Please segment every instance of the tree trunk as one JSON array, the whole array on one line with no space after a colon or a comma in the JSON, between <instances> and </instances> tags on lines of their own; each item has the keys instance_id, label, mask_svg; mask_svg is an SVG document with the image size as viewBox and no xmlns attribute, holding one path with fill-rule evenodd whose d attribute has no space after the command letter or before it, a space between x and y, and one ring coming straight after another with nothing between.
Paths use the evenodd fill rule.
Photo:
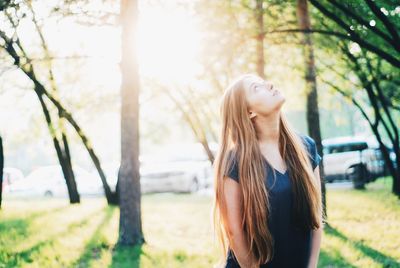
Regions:
<instances>
[{"instance_id":1,"label":"tree trunk","mask_svg":"<svg viewBox=\"0 0 400 268\"><path fill-rule=\"evenodd\" d=\"M36 78L33 71L28 71L24 70L28 77L35 83L35 87L37 87L38 91L42 93L57 107L60 118L66 119L72 126L75 130L78 135L81 139L89 155L99 174L100 178L102 182L108 204L116 205L119 202L116 199L117 193L112 193L109 186L104 173L101 167L100 162L91 145L89 140L81 128L77 123L72 116L72 114L67 111L61 104L58 100L53 97Z\"/></svg>"},{"instance_id":2,"label":"tree trunk","mask_svg":"<svg viewBox=\"0 0 400 268\"><path fill-rule=\"evenodd\" d=\"M35 87L35 91L39 99L47 124L56 152L66 183L70 201L71 204L80 203L80 198L72 169L71 165L68 165L68 161L65 157L65 153L62 149L59 141L56 135L55 129L53 124L51 118L49 111L44 101L42 93L38 92Z\"/></svg>"},{"instance_id":3,"label":"tree trunk","mask_svg":"<svg viewBox=\"0 0 400 268\"><path fill-rule=\"evenodd\" d=\"M72 165L70 152L69 148L68 141L65 131L66 130L62 130L62 134L63 148L62 153L63 151L63 158L65 161L66 171L69 172L69 180L71 188L72 189L77 189L77 186L74 172L73 171ZM79 195L78 191L76 191L76 192L79 200ZM60 116L59 120L63 120Z\"/></svg>"},{"instance_id":4,"label":"tree trunk","mask_svg":"<svg viewBox=\"0 0 400 268\"><path fill-rule=\"evenodd\" d=\"M379 64L374 71L370 60L364 50L361 51L362 58L354 56L346 48L342 47L342 51L349 59L348 64L353 65L353 68L368 96L369 101L373 109L375 117L373 123L368 117L365 112L362 111L365 118L366 118L380 145L381 150L392 177L393 181L392 188L392 192L400 198L400 168L399 164L400 160L400 153L399 142L400 138L399 134L399 130L388 108L385 103L385 98L377 77L381 70ZM390 158L390 154L383 142L379 130L382 129L387 135L391 143L396 157L397 169ZM367 64L367 71L364 71L359 61L361 59Z\"/></svg>"},{"instance_id":5,"label":"tree trunk","mask_svg":"<svg viewBox=\"0 0 400 268\"><path fill-rule=\"evenodd\" d=\"M142 245L145 241L142 231L141 212L141 193L139 163L139 75L136 54L136 34L137 28L138 6L137 1L127 0L121 0L122 43L122 51L121 70L122 74L121 93L121 163L118 181L120 204L119 239L118 245Z\"/></svg>"},{"instance_id":6,"label":"tree trunk","mask_svg":"<svg viewBox=\"0 0 400 268\"><path fill-rule=\"evenodd\" d=\"M392 192L400 198L400 191L396 191L399 184L400 178L400 173L398 168L396 169L394 164L390 158L390 153L387 147L383 142L382 136L379 130L380 129L380 125L383 121L383 119L379 112L380 110L377 103L374 101L375 97L372 93L370 89L371 83L370 83L363 79L363 75L360 76L360 70L356 69L357 73L362 83L362 86L368 93L369 100L375 112L375 118L370 118L366 111L356 99L352 96L343 91L342 89L331 83L325 82L342 95L352 101L353 104L358 108L362 115L368 123L377 140L378 141L383 158L386 165L385 169L388 168L389 172L393 179ZM399 150L395 151L397 162L397 166L400 167L400 154ZM352 58L351 61L352 63L356 63L356 59ZM396 149L396 144L392 146Z\"/></svg>"},{"instance_id":7,"label":"tree trunk","mask_svg":"<svg viewBox=\"0 0 400 268\"><path fill-rule=\"evenodd\" d=\"M257 73L261 78L265 79L265 74L264 69L265 65L264 54L264 35L265 37L264 28L264 21L263 16L264 12L263 7L263 1L265 0L256 0L256 8L255 12L257 28L256 44L257 62Z\"/></svg>"},{"instance_id":8,"label":"tree trunk","mask_svg":"<svg viewBox=\"0 0 400 268\"><path fill-rule=\"evenodd\" d=\"M197 140L200 142L204 149L210 162L213 163L215 158L211 149L208 142L205 130L207 126L203 124L198 114L199 112L198 110L192 102L192 98L189 97L182 94L181 95L188 107L187 110L179 101L167 88L164 91L167 96L174 102L176 106L181 112L184 119L188 124L192 130ZM205 113L207 111L200 111Z\"/></svg>"},{"instance_id":9,"label":"tree trunk","mask_svg":"<svg viewBox=\"0 0 400 268\"><path fill-rule=\"evenodd\" d=\"M36 78L33 72L27 72L25 71L28 76L35 84L38 88L38 90L44 94L57 108L59 113L60 118L65 118L72 126L75 130L78 135L81 139L89 155L99 174L100 178L102 182L108 204L117 204L118 202L116 199L117 193L112 193L109 186L104 173L101 167L100 162L91 145L89 140L81 128L77 123L69 112L63 107L59 101L52 96Z\"/></svg>"},{"instance_id":10,"label":"tree trunk","mask_svg":"<svg viewBox=\"0 0 400 268\"><path fill-rule=\"evenodd\" d=\"M315 140L319 154L323 157L322 145L319 118L318 100L314 58L313 45L310 33L303 33L303 38L302 42L305 62L305 78L306 86L307 106L306 110L308 129L309 135ZM311 30L310 16L309 17L307 0L297 0L297 13L299 28L302 30ZM322 198L324 213L327 219L326 202L326 193L324 177L323 161L321 161L320 168L322 194Z\"/></svg>"},{"instance_id":11,"label":"tree trunk","mask_svg":"<svg viewBox=\"0 0 400 268\"><path fill-rule=\"evenodd\" d=\"M0 210L2 207L2 200L3 182L3 175L4 163L4 159L3 144L1 136L0 137Z\"/></svg>"}]
</instances>

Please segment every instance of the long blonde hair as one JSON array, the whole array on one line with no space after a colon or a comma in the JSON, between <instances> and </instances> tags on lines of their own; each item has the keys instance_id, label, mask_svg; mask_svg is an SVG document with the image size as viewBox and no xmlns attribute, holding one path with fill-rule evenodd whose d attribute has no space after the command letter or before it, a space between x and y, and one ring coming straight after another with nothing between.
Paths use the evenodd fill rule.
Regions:
<instances>
[{"instance_id":1,"label":"long blonde hair","mask_svg":"<svg viewBox=\"0 0 400 268\"><path fill-rule=\"evenodd\" d=\"M214 163L214 172L213 226L221 247L223 257L222 262L226 260L227 254L227 244L232 245L232 238L228 230L227 213L227 208L224 196L224 181L234 161L237 161L241 188L243 196L242 227L246 240L250 246L249 250L255 257L260 265L272 259L274 242L267 223L270 212L269 194L265 183L266 167L258 142L254 125L248 115L248 106L243 85L243 80L249 73L238 78L225 90L220 107L222 122L219 150ZM316 229L321 225L322 205L320 188L313 172L307 150L296 132L292 130L282 112L280 118L279 150L287 166L292 184L293 201L293 216L299 227L305 230Z\"/></svg>"}]
</instances>

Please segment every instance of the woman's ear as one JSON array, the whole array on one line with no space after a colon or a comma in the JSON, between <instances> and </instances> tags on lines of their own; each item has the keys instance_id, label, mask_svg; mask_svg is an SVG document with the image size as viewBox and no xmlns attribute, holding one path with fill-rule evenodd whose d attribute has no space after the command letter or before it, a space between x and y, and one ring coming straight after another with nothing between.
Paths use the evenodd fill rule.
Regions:
<instances>
[{"instance_id":1,"label":"woman's ear","mask_svg":"<svg viewBox=\"0 0 400 268\"><path fill-rule=\"evenodd\" d=\"M249 115L250 119L254 118L257 114L251 111L250 110Z\"/></svg>"}]
</instances>

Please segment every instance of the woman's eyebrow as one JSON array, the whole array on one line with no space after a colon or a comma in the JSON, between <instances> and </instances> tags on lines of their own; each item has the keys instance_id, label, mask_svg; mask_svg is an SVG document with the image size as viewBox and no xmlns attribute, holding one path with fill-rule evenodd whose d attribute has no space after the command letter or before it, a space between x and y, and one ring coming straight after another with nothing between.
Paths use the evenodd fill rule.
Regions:
<instances>
[{"instance_id":1,"label":"woman's eyebrow","mask_svg":"<svg viewBox=\"0 0 400 268\"><path fill-rule=\"evenodd\" d=\"M261 84L265 81L258 81L256 82L252 82L250 85L250 89L254 90L253 85L256 84Z\"/></svg>"},{"instance_id":2,"label":"woman's eyebrow","mask_svg":"<svg viewBox=\"0 0 400 268\"><path fill-rule=\"evenodd\" d=\"M253 90L254 90L253 86L255 83L256 82L252 82L250 85L250 89Z\"/></svg>"}]
</instances>

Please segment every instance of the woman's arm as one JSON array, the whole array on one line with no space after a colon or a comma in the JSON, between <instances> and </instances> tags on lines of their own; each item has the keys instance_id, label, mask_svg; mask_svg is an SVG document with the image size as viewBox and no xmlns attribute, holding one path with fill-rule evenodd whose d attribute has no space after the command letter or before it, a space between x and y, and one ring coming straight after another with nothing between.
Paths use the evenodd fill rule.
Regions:
<instances>
[{"instance_id":1,"label":"woman's arm","mask_svg":"<svg viewBox=\"0 0 400 268\"><path fill-rule=\"evenodd\" d=\"M322 213L321 215L321 223L319 228L315 230L312 231L311 246L311 253L308 268L316 268L318 263L322 234L323 230L322 217ZM320 186L321 179L320 178L319 166L317 166L314 171L314 174L316 178L319 183L318 185Z\"/></svg>"},{"instance_id":2,"label":"woman's arm","mask_svg":"<svg viewBox=\"0 0 400 268\"><path fill-rule=\"evenodd\" d=\"M253 254L247 254L249 250L249 246L245 239L243 230L241 226L243 205L242 204L243 199L242 192L239 183L228 177L225 177L224 182L224 193L227 206L227 211L228 231L232 236L233 244L230 246L233 251L236 258L242 268L248 268L259 267L255 264L256 262Z\"/></svg>"}]
</instances>

